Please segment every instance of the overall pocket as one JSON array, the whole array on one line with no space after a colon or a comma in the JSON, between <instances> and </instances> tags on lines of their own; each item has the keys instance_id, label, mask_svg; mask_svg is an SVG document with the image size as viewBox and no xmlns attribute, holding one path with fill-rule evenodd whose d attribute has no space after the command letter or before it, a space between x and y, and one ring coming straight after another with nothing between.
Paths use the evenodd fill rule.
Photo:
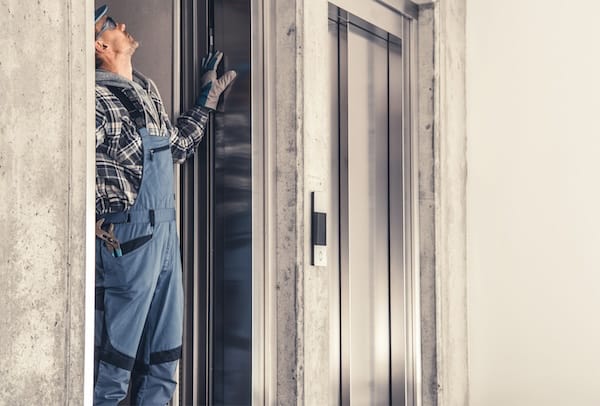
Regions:
<instances>
[{"instance_id":1,"label":"overall pocket","mask_svg":"<svg viewBox=\"0 0 600 406\"><path fill-rule=\"evenodd\" d=\"M131 281L139 279L149 265L148 261L152 261L153 233L153 228L148 224L117 224L115 228L115 237L119 242L121 250L121 256L116 257L112 251L102 242L101 254L104 267L104 282L107 287L124 287L129 285Z\"/></svg>"},{"instance_id":2,"label":"overall pocket","mask_svg":"<svg viewBox=\"0 0 600 406\"><path fill-rule=\"evenodd\" d=\"M124 256L133 251L134 251L142 246L152 239L152 234L141 236L120 244L122 255Z\"/></svg>"},{"instance_id":3,"label":"overall pocket","mask_svg":"<svg viewBox=\"0 0 600 406\"><path fill-rule=\"evenodd\" d=\"M170 145L165 145L163 146L150 149L150 157L149 155L150 160L153 160L155 154L163 151L170 150Z\"/></svg>"}]
</instances>

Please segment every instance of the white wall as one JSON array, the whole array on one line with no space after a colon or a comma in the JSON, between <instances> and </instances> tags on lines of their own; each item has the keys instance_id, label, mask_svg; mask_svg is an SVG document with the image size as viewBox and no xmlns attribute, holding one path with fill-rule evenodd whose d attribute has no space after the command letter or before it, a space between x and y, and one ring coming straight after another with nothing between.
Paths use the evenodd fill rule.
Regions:
<instances>
[{"instance_id":1,"label":"white wall","mask_svg":"<svg viewBox=\"0 0 600 406\"><path fill-rule=\"evenodd\" d=\"M468 166L467 197L470 388L471 406L600 405L600 181L600 45L600 1L586 0L571 3L557 0L467 0L467 66Z\"/></svg>"}]
</instances>

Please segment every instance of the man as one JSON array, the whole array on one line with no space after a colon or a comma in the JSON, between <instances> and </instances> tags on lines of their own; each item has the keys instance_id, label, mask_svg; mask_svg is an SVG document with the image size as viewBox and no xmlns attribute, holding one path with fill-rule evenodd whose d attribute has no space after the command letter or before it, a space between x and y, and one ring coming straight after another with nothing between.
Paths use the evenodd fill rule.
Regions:
<instances>
[{"instance_id":1,"label":"man","mask_svg":"<svg viewBox=\"0 0 600 406\"><path fill-rule=\"evenodd\" d=\"M116 22L107 15L108 7L104 5L95 11L96 97L96 280L95 372L94 405L116 405L125 398L130 384L132 404L165 405L171 398L176 385L174 374L181 352L183 299L179 242L176 231L173 189L173 163L181 163L192 154L203 136L210 111L215 109L221 94L236 76L235 71L229 71L218 80L215 73L223 53L209 54L203 61L202 89L195 106L179 118L175 127L170 122L154 82L133 69L131 59L139 43L126 31L125 24Z\"/></svg>"}]
</instances>

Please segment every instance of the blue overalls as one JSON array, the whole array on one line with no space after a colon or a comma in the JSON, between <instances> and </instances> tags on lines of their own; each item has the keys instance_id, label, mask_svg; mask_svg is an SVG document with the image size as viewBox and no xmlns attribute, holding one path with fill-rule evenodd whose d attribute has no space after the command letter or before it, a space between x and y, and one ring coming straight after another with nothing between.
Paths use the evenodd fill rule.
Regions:
<instances>
[{"instance_id":1,"label":"blue overalls","mask_svg":"<svg viewBox=\"0 0 600 406\"><path fill-rule=\"evenodd\" d=\"M96 302L95 341L96 349L94 405L116 405L126 397L130 381L132 405L166 405L171 398L176 385L174 375L178 360L181 356L183 296L179 242L176 227L173 188L173 164L168 137L150 136L146 128L142 127L137 130L141 136L144 150L143 175L137 198L129 212L103 215L105 225L115 224L114 233L121 246L122 256L116 258L102 240L96 238Z\"/></svg>"}]
</instances>

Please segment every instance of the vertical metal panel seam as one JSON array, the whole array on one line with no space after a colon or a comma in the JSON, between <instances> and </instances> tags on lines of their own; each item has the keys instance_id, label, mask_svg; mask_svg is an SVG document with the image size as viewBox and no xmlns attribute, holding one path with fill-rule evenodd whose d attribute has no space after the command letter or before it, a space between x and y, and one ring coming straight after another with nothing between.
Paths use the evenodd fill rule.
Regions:
<instances>
[{"instance_id":1,"label":"vertical metal panel seam","mask_svg":"<svg viewBox=\"0 0 600 406\"><path fill-rule=\"evenodd\" d=\"M274 30L275 0L262 0L263 22L263 87L265 104L264 115L264 152L265 156L264 165L265 229L266 234L265 239L265 327L266 331L265 360L265 392L264 405L276 405L278 400L277 387L277 358L278 354L277 347L277 218L277 153L276 136L277 132L276 121L275 86L271 86L275 78L275 68L273 68L276 56L274 39Z\"/></svg>"},{"instance_id":2,"label":"vertical metal panel seam","mask_svg":"<svg viewBox=\"0 0 600 406\"><path fill-rule=\"evenodd\" d=\"M348 13L338 9L339 35L338 49L339 61L339 101L340 117L339 121L340 157L340 171L339 175L340 183L340 254L340 347L341 351L340 360L340 405L350 405L350 398L349 327L347 322L349 318L349 201L348 155L349 151L348 144L349 120L348 113L349 107L348 72L349 39L348 30Z\"/></svg>"},{"instance_id":3,"label":"vertical metal panel seam","mask_svg":"<svg viewBox=\"0 0 600 406\"><path fill-rule=\"evenodd\" d=\"M413 395L413 402L415 406L422 406L422 379L421 372L422 368L421 341L421 331L420 302L421 298L420 285L420 265L419 200L419 171L418 138L418 130L417 121L419 104L418 100L417 83L418 79L417 70L418 63L417 30L417 23L414 19L408 22L409 70L409 102L411 107L410 124L410 153L411 202L410 207L412 219L411 228L411 240L413 244L411 252L411 272L413 277L411 287L413 294L413 307L412 312L413 324L413 362L412 369L413 383L412 387Z\"/></svg>"},{"instance_id":4,"label":"vertical metal panel seam","mask_svg":"<svg viewBox=\"0 0 600 406\"><path fill-rule=\"evenodd\" d=\"M392 348L392 319L391 296L391 218L391 193L390 170L390 81L390 56L389 58L390 49L389 38L390 36L388 32L386 40L386 75L387 73L386 98L387 122L386 134L387 174L387 238L388 242L387 257L387 274L388 316L387 320L388 322L388 401L391 405L393 397L393 387L392 367L393 363Z\"/></svg>"},{"instance_id":5,"label":"vertical metal panel seam","mask_svg":"<svg viewBox=\"0 0 600 406\"><path fill-rule=\"evenodd\" d=\"M252 129L251 136L252 160L251 164L252 172L252 212L257 214L252 215L252 340L251 363L252 367L251 382L251 400L254 405L265 405L266 393L266 356L265 345L267 341L266 316L267 279L266 258L267 253L266 220L266 207L267 203L265 190L266 182L265 170L266 166L265 157L265 126L266 108L261 103L252 103L251 111L252 117L251 121ZM264 0L252 0L250 4L251 13L251 100L265 100L264 35L265 26L264 21ZM264 272L257 271L264 268Z\"/></svg>"}]
</instances>

